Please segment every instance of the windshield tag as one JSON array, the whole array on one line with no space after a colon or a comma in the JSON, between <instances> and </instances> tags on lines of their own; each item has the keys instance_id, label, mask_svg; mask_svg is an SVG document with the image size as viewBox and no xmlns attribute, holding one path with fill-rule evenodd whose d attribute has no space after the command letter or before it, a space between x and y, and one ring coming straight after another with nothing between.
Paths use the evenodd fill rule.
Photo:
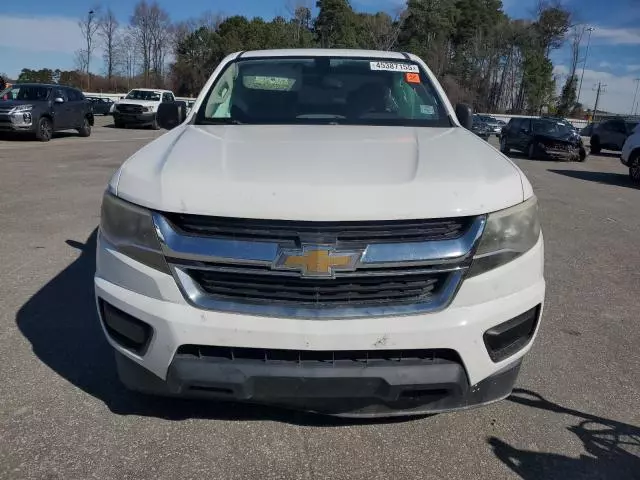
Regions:
<instances>
[{"instance_id":1,"label":"windshield tag","mask_svg":"<svg viewBox=\"0 0 640 480\"><path fill-rule=\"evenodd\" d=\"M429 115L433 115L435 111L434 107L430 105L420 105L420 110L422 114Z\"/></svg>"},{"instance_id":2,"label":"windshield tag","mask_svg":"<svg viewBox=\"0 0 640 480\"><path fill-rule=\"evenodd\" d=\"M377 61L370 61L370 69L380 71L393 71L406 72L419 73L419 68L417 65L404 63L387 62Z\"/></svg>"}]
</instances>

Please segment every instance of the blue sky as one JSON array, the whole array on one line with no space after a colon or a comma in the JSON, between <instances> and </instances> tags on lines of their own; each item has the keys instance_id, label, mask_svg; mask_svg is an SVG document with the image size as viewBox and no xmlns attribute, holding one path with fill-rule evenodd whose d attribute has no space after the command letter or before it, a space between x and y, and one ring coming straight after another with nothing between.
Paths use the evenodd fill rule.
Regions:
<instances>
[{"instance_id":1,"label":"blue sky","mask_svg":"<svg viewBox=\"0 0 640 480\"><path fill-rule=\"evenodd\" d=\"M563 0L563 4L572 10L579 21L594 26L584 77L581 100L589 106L593 105L595 95L592 88L599 81L608 84L607 90L601 101L602 108L629 114L635 88L634 78L640 77L640 0ZM0 12L0 71L14 77L23 68L73 68L74 51L82 46L77 20L92 4L86 0L22 0L4 3ZM287 0L195 0L181 1L159 0L160 5L169 12L174 21L200 16L206 10L231 15L260 16L268 18L287 14ZM504 10L513 18L531 18L537 0L503 0ZM382 10L393 11L403 4L404 0L352 0L353 7L358 10L373 11ZM103 8L110 7L122 23L127 23L133 7L133 0L104 0L99 2ZM553 53L555 71L563 82L569 60L569 50L565 47ZM92 63L94 71L102 71L103 67L99 54ZM308 4L314 4L316 0L308 0Z\"/></svg>"}]
</instances>

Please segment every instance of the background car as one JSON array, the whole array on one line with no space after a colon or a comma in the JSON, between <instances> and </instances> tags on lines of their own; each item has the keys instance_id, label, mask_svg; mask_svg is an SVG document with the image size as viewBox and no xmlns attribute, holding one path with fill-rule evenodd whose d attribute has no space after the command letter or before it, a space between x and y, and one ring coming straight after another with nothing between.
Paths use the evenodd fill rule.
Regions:
<instances>
[{"instance_id":1,"label":"background car","mask_svg":"<svg viewBox=\"0 0 640 480\"><path fill-rule=\"evenodd\" d=\"M602 121L594 127L591 135L590 144L592 153L598 153L603 149L621 151L626 140L631 134L638 124L638 120L627 120L619 118Z\"/></svg>"},{"instance_id":2,"label":"background car","mask_svg":"<svg viewBox=\"0 0 640 480\"><path fill-rule=\"evenodd\" d=\"M629 176L632 182L640 185L640 124L638 124L630 136L626 140L623 146L620 158L622 164L629 168Z\"/></svg>"},{"instance_id":3,"label":"background car","mask_svg":"<svg viewBox=\"0 0 640 480\"><path fill-rule=\"evenodd\" d=\"M590 137L592 134L595 123L589 123L589 124L582 128L579 133L580 133L581 136Z\"/></svg>"},{"instance_id":4,"label":"background car","mask_svg":"<svg viewBox=\"0 0 640 480\"><path fill-rule=\"evenodd\" d=\"M492 133L492 129L477 115L474 114L472 124L471 131L480 137L487 141Z\"/></svg>"},{"instance_id":5,"label":"background car","mask_svg":"<svg viewBox=\"0 0 640 480\"><path fill-rule=\"evenodd\" d=\"M90 103L86 100L82 92L76 88L55 84L18 83L0 92L0 131L7 131L19 133L32 133L38 140L46 142L51 139L55 131L76 129L82 137L90 136L94 118Z\"/></svg>"},{"instance_id":6,"label":"background car","mask_svg":"<svg viewBox=\"0 0 640 480\"><path fill-rule=\"evenodd\" d=\"M505 124L506 123L492 116L486 115L478 115L478 118L485 123L493 135L494 134L499 135L501 131Z\"/></svg>"},{"instance_id":7,"label":"background car","mask_svg":"<svg viewBox=\"0 0 640 480\"><path fill-rule=\"evenodd\" d=\"M586 151L583 145L581 137L570 127L565 122L549 118L512 118L507 126L503 129L500 139L500 149L504 154L508 154L512 148L526 153L529 159L544 158L559 158L572 161L584 161L586 157Z\"/></svg>"},{"instance_id":8,"label":"background car","mask_svg":"<svg viewBox=\"0 0 640 480\"><path fill-rule=\"evenodd\" d=\"M112 108L114 103L110 98L102 97L86 97L89 102L91 103L94 115L108 115L112 112Z\"/></svg>"}]
</instances>

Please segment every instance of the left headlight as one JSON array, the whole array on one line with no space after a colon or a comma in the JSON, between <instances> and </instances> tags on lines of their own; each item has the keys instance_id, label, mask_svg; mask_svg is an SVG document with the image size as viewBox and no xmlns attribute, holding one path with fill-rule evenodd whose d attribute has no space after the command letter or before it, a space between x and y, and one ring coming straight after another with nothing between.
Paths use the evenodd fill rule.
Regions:
<instances>
[{"instance_id":1,"label":"left headlight","mask_svg":"<svg viewBox=\"0 0 640 480\"><path fill-rule=\"evenodd\" d=\"M107 191L103 198L101 216L100 230L105 239L118 251L142 263L165 273L170 273L160 245L150 211L146 209L122 200Z\"/></svg>"},{"instance_id":2,"label":"left headlight","mask_svg":"<svg viewBox=\"0 0 640 480\"><path fill-rule=\"evenodd\" d=\"M510 208L489 214L479 245L475 253L472 265L468 276L475 276L505 264L531 249L537 242L540 236L541 229L538 217L538 210L537 197L533 197L522 203Z\"/></svg>"},{"instance_id":3,"label":"left headlight","mask_svg":"<svg viewBox=\"0 0 640 480\"><path fill-rule=\"evenodd\" d=\"M20 105L13 108L12 113L19 113L28 112L32 110L33 109L33 105Z\"/></svg>"}]
</instances>

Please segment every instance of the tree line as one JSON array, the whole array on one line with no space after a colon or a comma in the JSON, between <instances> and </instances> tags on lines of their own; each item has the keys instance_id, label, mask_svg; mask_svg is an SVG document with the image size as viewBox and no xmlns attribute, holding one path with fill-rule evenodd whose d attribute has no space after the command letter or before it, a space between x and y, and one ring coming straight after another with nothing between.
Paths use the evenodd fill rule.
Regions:
<instances>
[{"instance_id":1,"label":"tree line","mask_svg":"<svg viewBox=\"0 0 640 480\"><path fill-rule=\"evenodd\" d=\"M439 79L452 102L468 102L478 111L538 114L546 110L566 116L580 114L580 105L576 103L577 75L585 26L575 23L571 13L557 0L540 0L531 20L513 19L504 13L502 0L410 0L395 12L368 13L356 11L348 0L316 0L315 5L309 0L288 0L283 9L286 13L269 20L238 15L227 17L209 12L196 19L172 23L168 13L155 1L140 0L135 6L127 24L122 26L109 8L105 12L97 5L79 23L85 45L76 52L76 71L52 73L61 83L70 83L87 90L120 91L135 87L170 87L180 96L195 96L223 57L234 51L273 48L357 48L413 52L424 59ZM556 97L556 85L550 53L570 42L573 54L571 68L560 95ZM91 73L90 62L99 49L103 59L103 76ZM34 74L23 70L25 77Z\"/></svg>"}]
</instances>

